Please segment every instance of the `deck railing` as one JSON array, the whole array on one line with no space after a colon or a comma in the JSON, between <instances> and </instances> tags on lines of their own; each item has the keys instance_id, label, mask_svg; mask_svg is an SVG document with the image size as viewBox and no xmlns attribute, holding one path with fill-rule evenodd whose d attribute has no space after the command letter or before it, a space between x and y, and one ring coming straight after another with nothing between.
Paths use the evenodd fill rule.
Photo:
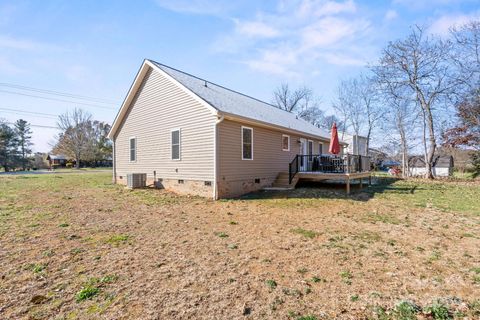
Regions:
<instances>
[{"instance_id":1,"label":"deck railing","mask_svg":"<svg viewBox=\"0 0 480 320\"><path fill-rule=\"evenodd\" d=\"M332 173L342 173L346 174L351 173L366 172L370 171L370 157L366 156L348 154L343 156L325 155L296 155L289 165L289 183L291 183L295 175L299 172L309 172Z\"/></svg>"}]
</instances>

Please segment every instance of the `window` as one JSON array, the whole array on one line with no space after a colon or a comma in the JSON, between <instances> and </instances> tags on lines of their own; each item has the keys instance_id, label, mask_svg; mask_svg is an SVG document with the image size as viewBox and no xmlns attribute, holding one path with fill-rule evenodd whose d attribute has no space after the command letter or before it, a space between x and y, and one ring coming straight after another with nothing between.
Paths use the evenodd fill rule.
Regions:
<instances>
[{"instance_id":1,"label":"window","mask_svg":"<svg viewBox=\"0 0 480 320\"><path fill-rule=\"evenodd\" d=\"M241 130L242 128L242 133L241 138L242 136L242 160L253 160L253 130L252 128L244 127L242 125Z\"/></svg>"},{"instance_id":2,"label":"window","mask_svg":"<svg viewBox=\"0 0 480 320\"><path fill-rule=\"evenodd\" d=\"M290 136L286 135L282 135L282 150L285 151L290 151Z\"/></svg>"},{"instance_id":3,"label":"window","mask_svg":"<svg viewBox=\"0 0 480 320\"><path fill-rule=\"evenodd\" d=\"M130 151L130 161L132 162L136 161L136 138L133 137L131 138L130 139L129 147Z\"/></svg>"},{"instance_id":4,"label":"window","mask_svg":"<svg viewBox=\"0 0 480 320\"><path fill-rule=\"evenodd\" d=\"M319 154L322 155L323 153L323 143L319 143Z\"/></svg>"},{"instance_id":5,"label":"window","mask_svg":"<svg viewBox=\"0 0 480 320\"><path fill-rule=\"evenodd\" d=\"M181 142L180 137L180 129L176 129L171 131L171 159L174 160L180 160L180 146Z\"/></svg>"}]
</instances>

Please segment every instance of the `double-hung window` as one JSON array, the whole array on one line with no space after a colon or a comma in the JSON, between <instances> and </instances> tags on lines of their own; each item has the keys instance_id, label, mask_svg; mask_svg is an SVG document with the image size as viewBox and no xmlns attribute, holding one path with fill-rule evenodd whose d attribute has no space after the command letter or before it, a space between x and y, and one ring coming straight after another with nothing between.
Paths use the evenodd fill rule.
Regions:
<instances>
[{"instance_id":1,"label":"double-hung window","mask_svg":"<svg viewBox=\"0 0 480 320\"><path fill-rule=\"evenodd\" d=\"M285 151L290 151L290 136L286 135L282 135L282 150Z\"/></svg>"},{"instance_id":2,"label":"double-hung window","mask_svg":"<svg viewBox=\"0 0 480 320\"><path fill-rule=\"evenodd\" d=\"M242 160L253 160L253 129L248 127L243 127L242 125L241 130L241 134L242 156Z\"/></svg>"},{"instance_id":3,"label":"double-hung window","mask_svg":"<svg viewBox=\"0 0 480 320\"><path fill-rule=\"evenodd\" d=\"M181 158L181 153L180 155L181 149L181 137L180 133L181 133L180 129L175 129L171 131L171 159L174 160L180 160Z\"/></svg>"},{"instance_id":4,"label":"double-hung window","mask_svg":"<svg viewBox=\"0 0 480 320\"><path fill-rule=\"evenodd\" d=\"M129 139L129 143L130 159L131 162L135 162L136 160L136 152L137 142L135 137L133 137Z\"/></svg>"}]
</instances>

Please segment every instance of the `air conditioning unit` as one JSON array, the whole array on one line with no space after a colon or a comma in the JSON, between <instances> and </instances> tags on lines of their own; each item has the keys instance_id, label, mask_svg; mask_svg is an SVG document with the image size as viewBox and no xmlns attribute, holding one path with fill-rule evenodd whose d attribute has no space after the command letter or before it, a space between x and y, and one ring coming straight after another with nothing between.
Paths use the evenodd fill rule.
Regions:
<instances>
[{"instance_id":1,"label":"air conditioning unit","mask_svg":"<svg viewBox=\"0 0 480 320\"><path fill-rule=\"evenodd\" d=\"M146 183L147 175L144 173L134 173L130 174L127 174L127 187L131 189L137 188L141 188L146 187Z\"/></svg>"}]
</instances>

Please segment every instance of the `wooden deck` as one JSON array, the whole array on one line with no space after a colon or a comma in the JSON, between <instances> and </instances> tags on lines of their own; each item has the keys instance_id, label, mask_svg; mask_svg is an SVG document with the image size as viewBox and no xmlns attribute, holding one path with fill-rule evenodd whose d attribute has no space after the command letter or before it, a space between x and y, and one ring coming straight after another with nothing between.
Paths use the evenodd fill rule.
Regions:
<instances>
[{"instance_id":1,"label":"wooden deck","mask_svg":"<svg viewBox=\"0 0 480 320\"><path fill-rule=\"evenodd\" d=\"M333 173L311 172L299 172L297 174L299 179L314 181L331 180L340 180L345 181L346 185L346 191L348 195L350 192L350 180L360 179L360 188L364 187L363 186L363 179L368 177L369 182L368 182L370 186L371 182L371 172L344 173Z\"/></svg>"},{"instance_id":2,"label":"wooden deck","mask_svg":"<svg viewBox=\"0 0 480 320\"><path fill-rule=\"evenodd\" d=\"M271 187L264 188L267 190L287 190L294 189L299 180L319 181L326 180L332 180L345 181L346 187L346 193L349 194L350 192L350 183L352 180L359 179L361 189L363 186L363 179L367 177L370 185L371 183L371 172L341 173L326 173L315 171L307 172L301 172L297 173L291 183L289 183L288 172L281 172Z\"/></svg>"}]
</instances>

